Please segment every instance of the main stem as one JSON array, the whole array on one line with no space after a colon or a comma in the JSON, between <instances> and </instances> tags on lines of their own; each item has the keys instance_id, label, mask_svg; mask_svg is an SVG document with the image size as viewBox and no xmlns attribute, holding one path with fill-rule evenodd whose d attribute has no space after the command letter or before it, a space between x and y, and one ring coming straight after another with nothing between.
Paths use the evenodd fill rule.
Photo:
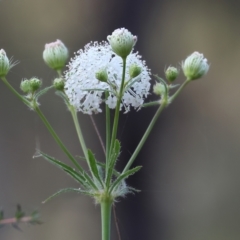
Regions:
<instances>
[{"instance_id":1,"label":"main stem","mask_svg":"<svg viewBox=\"0 0 240 240\"><path fill-rule=\"evenodd\" d=\"M126 66L126 58L123 58L123 66L122 79L119 93L116 107L115 112L113 127L111 141L109 152L109 155L107 159L108 160L111 154L111 151L113 147L114 143L116 139L118 127L119 115L120 110L120 106L123 94L125 78Z\"/></svg>"},{"instance_id":2,"label":"main stem","mask_svg":"<svg viewBox=\"0 0 240 240\"><path fill-rule=\"evenodd\" d=\"M104 200L100 203L101 207L101 213L102 231L102 240L110 240L111 226L111 215L112 201L107 199L105 200Z\"/></svg>"}]
</instances>

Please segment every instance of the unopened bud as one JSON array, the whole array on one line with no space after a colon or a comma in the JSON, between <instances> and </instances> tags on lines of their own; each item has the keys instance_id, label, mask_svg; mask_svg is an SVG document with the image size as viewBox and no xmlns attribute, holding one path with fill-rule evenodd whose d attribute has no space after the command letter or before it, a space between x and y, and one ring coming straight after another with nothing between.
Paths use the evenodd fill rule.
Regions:
<instances>
[{"instance_id":1,"label":"unopened bud","mask_svg":"<svg viewBox=\"0 0 240 240\"><path fill-rule=\"evenodd\" d=\"M42 85L42 81L37 78L34 77L30 79L29 82L30 91L33 92L37 91L41 86Z\"/></svg>"},{"instance_id":2,"label":"unopened bud","mask_svg":"<svg viewBox=\"0 0 240 240\"><path fill-rule=\"evenodd\" d=\"M209 69L209 65L206 58L204 58L203 54L197 53L199 52L195 52L188 56L184 62L182 62L182 67L185 77L189 80L193 80L198 79L205 75L208 71Z\"/></svg>"},{"instance_id":3,"label":"unopened bud","mask_svg":"<svg viewBox=\"0 0 240 240\"><path fill-rule=\"evenodd\" d=\"M136 77L140 74L142 70L141 67L140 67L136 64L132 64L129 68L129 74L131 78L135 78Z\"/></svg>"},{"instance_id":4,"label":"unopened bud","mask_svg":"<svg viewBox=\"0 0 240 240\"><path fill-rule=\"evenodd\" d=\"M166 91L166 86L165 88L164 84L160 83L157 82L153 87L153 91L155 94L160 96L165 95Z\"/></svg>"},{"instance_id":5,"label":"unopened bud","mask_svg":"<svg viewBox=\"0 0 240 240\"><path fill-rule=\"evenodd\" d=\"M7 56L5 51L2 48L0 51L0 77L5 77L9 71L11 67L10 61L9 60Z\"/></svg>"},{"instance_id":6,"label":"unopened bud","mask_svg":"<svg viewBox=\"0 0 240 240\"><path fill-rule=\"evenodd\" d=\"M112 35L107 36L107 40L108 40L112 48L113 52L114 52L119 56L123 58L126 58L131 52L137 40L137 37L132 35L128 30L124 28L119 28L121 29L116 29L112 34Z\"/></svg>"},{"instance_id":7,"label":"unopened bud","mask_svg":"<svg viewBox=\"0 0 240 240\"><path fill-rule=\"evenodd\" d=\"M59 91L63 91L64 90L65 82L63 78L56 78L55 80L54 78L53 84L54 88Z\"/></svg>"},{"instance_id":8,"label":"unopened bud","mask_svg":"<svg viewBox=\"0 0 240 240\"><path fill-rule=\"evenodd\" d=\"M65 65L68 58L68 50L64 44L59 40L56 40L56 41L45 45L45 49L43 52L43 58L46 64L51 68L55 70L61 70Z\"/></svg>"},{"instance_id":9,"label":"unopened bud","mask_svg":"<svg viewBox=\"0 0 240 240\"><path fill-rule=\"evenodd\" d=\"M30 81L26 79L25 79L21 81L20 88L24 93L29 93L30 91Z\"/></svg>"},{"instance_id":10,"label":"unopened bud","mask_svg":"<svg viewBox=\"0 0 240 240\"><path fill-rule=\"evenodd\" d=\"M108 75L106 69L105 68L103 69L99 69L95 74L96 79L97 79L102 82L107 82L108 78Z\"/></svg>"},{"instance_id":11,"label":"unopened bud","mask_svg":"<svg viewBox=\"0 0 240 240\"><path fill-rule=\"evenodd\" d=\"M169 82L173 82L177 77L179 73L178 69L174 67L170 66L165 70L165 74L166 78Z\"/></svg>"}]
</instances>

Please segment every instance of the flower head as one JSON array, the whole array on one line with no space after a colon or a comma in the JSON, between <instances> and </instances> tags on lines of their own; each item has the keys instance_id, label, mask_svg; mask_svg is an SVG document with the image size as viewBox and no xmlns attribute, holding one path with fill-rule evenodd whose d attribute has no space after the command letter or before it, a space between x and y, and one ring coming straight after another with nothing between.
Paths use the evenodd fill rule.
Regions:
<instances>
[{"instance_id":1,"label":"flower head","mask_svg":"<svg viewBox=\"0 0 240 240\"><path fill-rule=\"evenodd\" d=\"M56 42L49 43L45 45L45 49L43 52L43 58L46 64L51 68L55 70L61 70L65 65L68 58L68 50L64 44L59 40L54 41Z\"/></svg>"},{"instance_id":2,"label":"flower head","mask_svg":"<svg viewBox=\"0 0 240 240\"><path fill-rule=\"evenodd\" d=\"M121 29L116 29L112 34L107 37L107 39L109 42L112 48L113 52L114 52L119 56L123 58L125 58L129 55L133 48L137 40L137 37L132 35L128 30L124 28L119 28Z\"/></svg>"},{"instance_id":3,"label":"flower head","mask_svg":"<svg viewBox=\"0 0 240 240\"><path fill-rule=\"evenodd\" d=\"M209 69L209 65L206 58L204 58L203 54L197 53L199 52L195 52L188 56L184 62L182 62L182 67L184 74L188 80L194 80L200 78L205 75L208 71Z\"/></svg>"},{"instance_id":4,"label":"flower head","mask_svg":"<svg viewBox=\"0 0 240 240\"><path fill-rule=\"evenodd\" d=\"M78 111L89 114L101 112L100 104L102 103L103 92L108 91L109 95L105 102L108 106L108 107L113 109L116 107L117 99L120 89L123 68L122 63L122 59L113 52L110 45L106 42L99 43L97 42L92 42L87 44L83 50L79 50L74 58L70 62L68 66L69 69L65 72L65 77L66 81L65 86L65 91L72 105L75 106ZM137 53L132 53L127 57L124 90L122 100L122 107L124 107L125 111L129 111L131 106L135 108L140 108L148 94L150 87L150 71ZM129 77L129 67L134 64L138 65L142 70L140 74L134 78ZM107 82L100 81L96 78L96 74L100 70L105 69L107 73Z\"/></svg>"}]
</instances>

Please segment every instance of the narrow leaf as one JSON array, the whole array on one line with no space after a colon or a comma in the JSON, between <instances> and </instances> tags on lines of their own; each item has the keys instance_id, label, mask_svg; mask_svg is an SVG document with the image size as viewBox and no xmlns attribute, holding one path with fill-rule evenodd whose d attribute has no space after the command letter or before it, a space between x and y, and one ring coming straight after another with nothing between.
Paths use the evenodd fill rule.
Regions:
<instances>
[{"instance_id":1,"label":"narrow leaf","mask_svg":"<svg viewBox=\"0 0 240 240\"><path fill-rule=\"evenodd\" d=\"M18 221L19 220L23 217L24 217L25 214L22 210L20 205L18 203L16 213L15 212L15 217Z\"/></svg>"},{"instance_id":2,"label":"narrow leaf","mask_svg":"<svg viewBox=\"0 0 240 240\"><path fill-rule=\"evenodd\" d=\"M110 157L110 160L109 165L107 170L106 168L106 185L109 186L113 173L115 165L120 153L121 145L120 147L120 142L116 139L114 143L113 150Z\"/></svg>"},{"instance_id":3,"label":"narrow leaf","mask_svg":"<svg viewBox=\"0 0 240 240\"><path fill-rule=\"evenodd\" d=\"M17 223L13 223L12 226L13 227L17 230L21 232L22 232L22 230L18 225Z\"/></svg>"},{"instance_id":4,"label":"narrow leaf","mask_svg":"<svg viewBox=\"0 0 240 240\"><path fill-rule=\"evenodd\" d=\"M93 176L94 177L97 179L102 186L103 188L103 183L101 178L100 177L98 170L97 164L93 153L92 153L90 149L88 149L88 155L90 166L91 169L90 169Z\"/></svg>"},{"instance_id":5,"label":"narrow leaf","mask_svg":"<svg viewBox=\"0 0 240 240\"><path fill-rule=\"evenodd\" d=\"M138 171L142 168L142 166L138 166L136 167L131 169L127 171L123 174L120 175L114 182L111 187L109 191L111 193L116 186L123 180L127 178L131 175L132 175Z\"/></svg>"},{"instance_id":6,"label":"narrow leaf","mask_svg":"<svg viewBox=\"0 0 240 240\"><path fill-rule=\"evenodd\" d=\"M43 158L47 160L51 163L57 166L66 172L78 182L82 184L83 186L87 187L86 184L86 180L81 173L78 172L71 167L66 164L62 163L61 161L57 160L54 158L46 154L41 151L39 151L39 153Z\"/></svg>"},{"instance_id":7,"label":"narrow leaf","mask_svg":"<svg viewBox=\"0 0 240 240\"><path fill-rule=\"evenodd\" d=\"M70 192L74 192L83 193L88 195L92 195L88 192L80 189L72 188L64 188L66 189L62 189L52 195L42 202L43 204L47 202L57 196L63 193Z\"/></svg>"},{"instance_id":8,"label":"narrow leaf","mask_svg":"<svg viewBox=\"0 0 240 240\"><path fill-rule=\"evenodd\" d=\"M2 210L0 210L0 222L3 218L4 220L4 211Z\"/></svg>"}]
</instances>

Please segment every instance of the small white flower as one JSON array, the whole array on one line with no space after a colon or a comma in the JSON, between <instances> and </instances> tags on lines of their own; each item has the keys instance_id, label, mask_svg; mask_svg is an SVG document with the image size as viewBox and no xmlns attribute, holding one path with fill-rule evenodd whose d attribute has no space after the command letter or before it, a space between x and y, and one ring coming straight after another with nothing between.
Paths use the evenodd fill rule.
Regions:
<instances>
[{"instance_id":1,"label":"small white flower","mask_svg":"<svg viewBox=\"0 0 240 240\"><path fill-rule=\"evenodd\" d=\"M137 40L137 37L132 35L127 29L123 28L118 28L120 29L116 29L112 34L112 35L107 36L107 40L108 40L112 48L113 52L114 52L118 55L123 58L125 58L129 55L133 48Z\"/></svg>"},{"instance_id":2,"label":"small white flower","mask_svg":"<svg viewBox=\"0 0 240 240\"><path fill-rule=\"evenodd\" d=\"M189 80L194 80L200 78L205 75L208 71L209 69L209 65L206 58L204 58L204 55L197 52L195 52L188 56L184 62L182 62L182 67L184 74L187 78Z\"/></svg>"},{"instance_id":3,"label":"small white flower","mask_svg":"<svg viewBox=\"0 0 240 240\"><path fill-rule=\"evenodd\" d=\"M105 101L109 108L113 109L116 107L117 97L119 93L122 77L123 66L122 59L113 52L110 45L106 42L100 43L96 42L87 44L83 50L79 50L74 58L69 62L68 69L65 73L65 91L71 104L76 107L77 110L89 114L101 112L100 103L101 105L104 91L109 91L109 96ZM122 99L122 106L126 112L129 111L131 106L135 108L140 108L143 103L144 99L148 96L150 88L150 71L137 53L132 53L127 57L126 67L125 84L124 93ZM140 74L134 78L129 77L129 67L134 64L138 65L142 70ZM106 69L108 77L107 82L99 81L96 77L96 72L102 69Z\"/></svg>"}]
</instances>

